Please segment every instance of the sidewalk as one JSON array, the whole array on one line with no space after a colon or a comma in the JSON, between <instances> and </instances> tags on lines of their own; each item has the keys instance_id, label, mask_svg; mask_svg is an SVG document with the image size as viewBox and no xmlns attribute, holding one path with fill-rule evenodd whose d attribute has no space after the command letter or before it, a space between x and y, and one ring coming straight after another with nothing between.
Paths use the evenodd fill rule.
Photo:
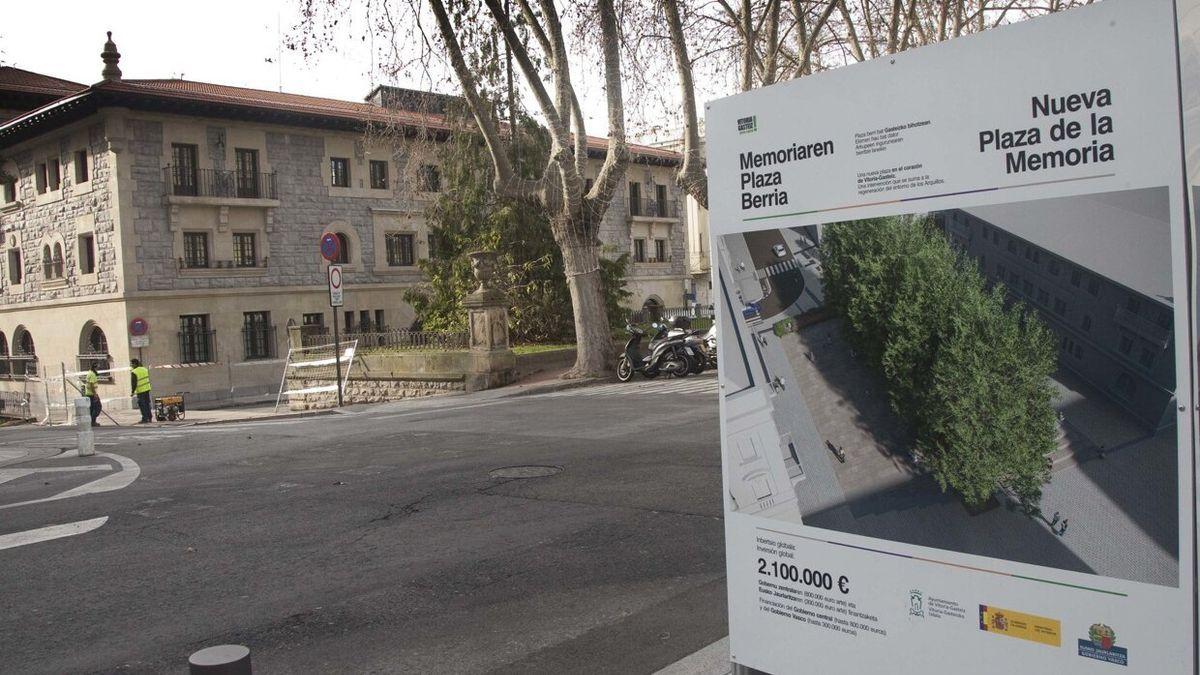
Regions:
<instances>
[{"instance_id":1,"label":"sidewalk","mask_svg":"<svg viewBox=\"0 0 1200 675\"><path fill-rule=\"evenodd\" d=\"M187 409L183 420L160 422L156 420L147 425L140 425L147 427L161 427L184 426L237 422L267 419L281 419L333 413L332 409L299 412L289 410L286 404L280 405L277 412L274 403L240 406L227 408L198 410ZM98 421L100 426L136 426L140 418L140 412L136 409L111 410L105 409Z\"/></svg>"}]
</instances>

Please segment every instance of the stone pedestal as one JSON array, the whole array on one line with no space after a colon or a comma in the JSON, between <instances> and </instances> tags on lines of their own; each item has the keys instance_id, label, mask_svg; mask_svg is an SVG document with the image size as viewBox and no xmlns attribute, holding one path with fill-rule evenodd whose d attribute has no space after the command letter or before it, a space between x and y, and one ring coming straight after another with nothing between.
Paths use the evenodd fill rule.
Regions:
<instances>
[{"instance_id":1,"label":"stone pedestal","mask_svg":"<svg viewBox=\"0 0 1200 675\"><path fill-rule=\"evenodd\" d=\"M496 254L491 252L477 252L469 254L476 279L480 281L480 286L463 300L469 315L469 339L471 359L470 369L465 375L465 387L468 392L502 386L512 381L515 367L515 357L510 347L508 329L508 309L503 294L488 285L494 273Z\"/></svg>"}]
</instances>

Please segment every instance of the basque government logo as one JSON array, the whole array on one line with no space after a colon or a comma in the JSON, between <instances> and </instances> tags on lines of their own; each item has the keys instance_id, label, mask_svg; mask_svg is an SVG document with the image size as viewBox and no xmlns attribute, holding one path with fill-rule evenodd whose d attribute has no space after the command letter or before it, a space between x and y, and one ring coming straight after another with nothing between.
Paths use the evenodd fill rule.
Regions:
<instances>
[{"instance_id":1,"label":"basque government logo","mask_svg":"<svg viewBox=\"0 0 1200 675\"><path fill-rule=\"evenodd\" d=\"M757 121L756 116L741 117L737 120L738 130L741 134L751 133L757 131Z\"/></svg>"},{"instance_id":2,"label":"basque government logo","mask_svg":"<svg viewBox=\"0 0 1200 675\"><path fill-rule=\"evenodd\" d=\"M1115 632L1110 626L1100 623L1095 623L1090 626L1088 633L1088 639L1078 639L1078 652L1081 656L1124 666L1128 666L1128 654L1127 649L1115 646Z\"/></svg>"}]
</instances>

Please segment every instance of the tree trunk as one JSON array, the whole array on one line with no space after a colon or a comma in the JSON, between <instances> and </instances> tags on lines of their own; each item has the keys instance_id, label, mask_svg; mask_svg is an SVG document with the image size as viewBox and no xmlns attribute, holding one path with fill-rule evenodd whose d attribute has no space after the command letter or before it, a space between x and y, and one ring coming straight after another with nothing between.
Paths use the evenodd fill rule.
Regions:
<instances>
[{"instance_id":1,"label":"tree trunk","mask_svg":"<svg viewBox=\"0 0 1200 675\"><path fill-rule=\"evenodd\" d=\"M564 267L572 300L576 336L577 358L573 368L565 377L583 377L604 375L611 371L613 364L613 339L606 310L602 276L599 265L600 246L598 241L559 241L563 253ZM564 229L555 227L556 234Z\"/></svg>"}]
</instances>

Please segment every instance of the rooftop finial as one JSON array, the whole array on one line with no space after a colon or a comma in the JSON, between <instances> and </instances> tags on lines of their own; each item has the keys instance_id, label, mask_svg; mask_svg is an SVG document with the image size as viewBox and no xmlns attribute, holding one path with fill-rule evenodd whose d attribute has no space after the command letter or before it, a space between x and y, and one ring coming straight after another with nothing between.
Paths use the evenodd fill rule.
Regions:
<instances>
[{"instance_id":1,"label":"rooftop finial","mask_svg":"<svg viewBox=\"0 0 1200 675\"><path fill-rule=\"evenodd\" d=\"M120 55L115 44L112 40L112 32L108 30L107 35L108 39L104 46L101 56L105 66L102 72L102 80L110 82L121 82L122 74L118 66Z\"/></svg>"}]
</instances>

